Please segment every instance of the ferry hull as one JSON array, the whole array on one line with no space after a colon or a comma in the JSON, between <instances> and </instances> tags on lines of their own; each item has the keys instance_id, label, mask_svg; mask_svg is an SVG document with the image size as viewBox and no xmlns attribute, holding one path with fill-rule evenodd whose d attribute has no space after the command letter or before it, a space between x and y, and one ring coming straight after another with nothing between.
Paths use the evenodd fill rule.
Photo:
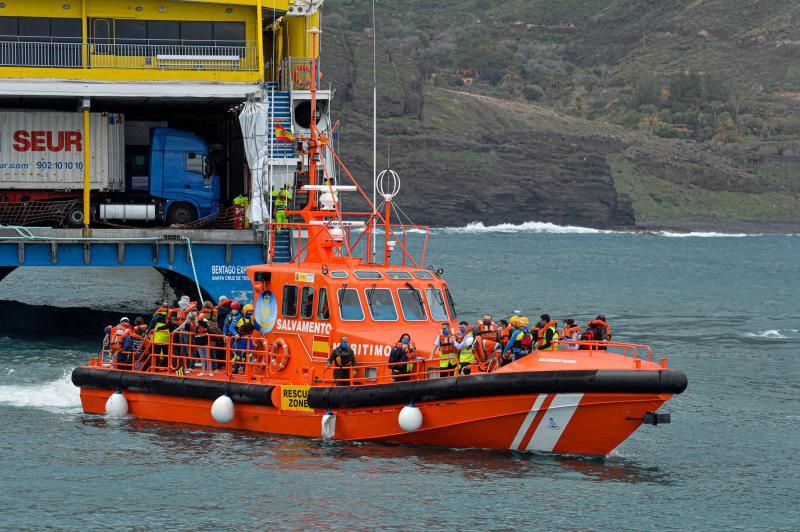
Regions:
<instances>
[{"instance_id":1,"label":"ferry hull","mask_svg":"<svg viewBox=\"0 0 800 532\"><path fill-rule=\"evenodd\" d=\"M628 438L641 424L645 413L656 411L672 394L549 393L460 399L418 404L423 416L422 428L413 432L404 432L398 425L398 415L403 405L336 409L335 439L347 441L366 441L470 448L503 449L590 455L606 455ZM274 434L320 438L324 411L304 412L284 411L272 406L242 403L236 404L234 420L227 424L217 423L211 416L211 400L177 396L125 391L131 417ZM81 388L81 397L84 412L103 415L111 389Z\"/></svg>"}]
</instances>

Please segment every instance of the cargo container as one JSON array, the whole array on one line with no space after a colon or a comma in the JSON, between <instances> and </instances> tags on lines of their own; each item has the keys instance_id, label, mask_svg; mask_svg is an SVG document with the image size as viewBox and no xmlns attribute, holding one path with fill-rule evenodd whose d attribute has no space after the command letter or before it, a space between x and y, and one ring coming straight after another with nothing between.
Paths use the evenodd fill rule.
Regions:
<instances>
[{"instance_id":1,"label":"cargo container","mask_svg":"<svg viewBox=\"0 0 800 532\"><path fill-rule=\"evenodd\" d=\"M219 209L220 184L208 161L208 146L201 138L192 133L166 127L145 127L147 144L143 145L141 139L127 146L124 115L115 113L90 113L90 165L91 215L94 219L179 224L206 217L213 218ZM19 203L75 199L65 212L64 224L77 227L83 225L84 150L83 113L14 110L0 112L0 193L4 202Z\"/></svg>"}]
</instances>

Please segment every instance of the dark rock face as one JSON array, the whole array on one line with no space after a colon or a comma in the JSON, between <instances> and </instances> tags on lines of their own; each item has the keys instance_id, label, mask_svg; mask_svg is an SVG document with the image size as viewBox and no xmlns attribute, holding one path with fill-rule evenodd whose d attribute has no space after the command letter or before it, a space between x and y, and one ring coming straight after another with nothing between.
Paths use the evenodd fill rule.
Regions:
<instances>
[{"instance_id":1,"label":"dark rock face","mask_svg":"<svg viewBox=\"0 0 800 532\"><path fill-rule=\"evenodd\" d=\"M386 165L387 145L390 141L391 165L401 175L403 186L397 201L418 224L438 226L460 226L476 221L491 224L536 221L597 227L633 226L635 221L630 198L617 193L606 156L626 148L624 141L600 135L592 136L543 128L531 129L529 122L517 119L512 108L491 105L468 95L448 95L443 91L425 86L414 65L396 58L390 63L382 54L379 58L379 119L378 162L379 170ZM371 42L361 36L329 32L323 48L322 62L327 80L338 90L333 103L334 117L342 120L339 142L343 159L364 188L371 194L372 156L371 120L372 90Z\"/></svg>"}]
</instances>

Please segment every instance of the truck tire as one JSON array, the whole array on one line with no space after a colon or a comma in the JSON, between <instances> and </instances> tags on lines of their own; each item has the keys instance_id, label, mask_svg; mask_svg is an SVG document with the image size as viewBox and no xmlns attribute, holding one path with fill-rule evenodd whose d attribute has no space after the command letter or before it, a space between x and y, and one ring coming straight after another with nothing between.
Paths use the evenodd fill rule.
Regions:
<instances>
[{"instance_id":1,"label":"truck tire","mask_svg":"<svg viewBox=\"0 0 800 532\"><path fill-rule=\"evenodd\" d=\"M166 221L168 225L184 225L192 222L196 220L195 210L192 206L184 203L180 203L171 207L168 213Z\"/></svg>"},{"instance_id":2,"label":"truck tire","mask_svg":"<svg viewBox=\"0 0 800 532\"><path fill-rule=\"evenodd\" d=\"M82 203L77 202L68 208L63 224L71 228L82 228L84 225L84 218L83 207Z\"/></svg>"}]
</instances>

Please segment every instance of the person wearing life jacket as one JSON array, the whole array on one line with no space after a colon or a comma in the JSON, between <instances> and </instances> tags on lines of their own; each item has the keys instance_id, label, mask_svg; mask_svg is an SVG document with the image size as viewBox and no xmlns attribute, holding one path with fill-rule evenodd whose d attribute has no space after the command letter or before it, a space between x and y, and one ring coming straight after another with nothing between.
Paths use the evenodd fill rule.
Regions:
<instances>
[{"instance_id":1,"label":"person wearing life jacket","mask_svg":"<svg viewBox=\"0 0 800 532\"><path fill-rule=\"evenodd\" d=\"M132 350L131 352L132 339L131 335L132 329L129 318L123 316L115 327L110 326L106 328L106 332L108 339L108 347L112 354L115 365L121 365L123 369L130 369L131 358Z\"/></svg>"},{"instance_id":2,"label":"person wearing life jacket","mask_svg":"<svg viewBox=\"0 0 800 532\"><path fill-rule=\"evenodd\" d=\"M275 223L280 224L287 224L287 217L286 212L289 206L289 203L292 199L292 193L289 185L287 183L281 190L274 190L271 192L271 196L274 202L274 215ZM286 228L280 227L276 230L279 234Z\"/></svg>"},{"instance_id":3,"label":"person wearing life jacket","mask_svg":"<svg viewBox=\"0 0 800 532\"><path fill-rule=\"evenodd\" d=\"M234 373L240 373L244 371L244 361L251 361L253 345L252 333L257 329L252 316L254 308L252 304L246 304L242 309L242 316L231 326L232 338L232 347L234 347L232 361L236 363L233 368Z\"/></svg>"},{"instance_id":4,"label":"person wearing life jacket","mask_svg":"<svg viewBox=\"0 0 800 532\"><path fill-rule=\"evenodd\" d=\"M131 364L135 364L134 369L139 369L140 364L136 364L141 360L142 347L147 329L147 325L144 321L144 317L137 316L131 329L131 351L132 355L131 360Z\"/></svg>"},{"instance_id":5,"label":"person wearing life jacket","mask_svg":"<svg viewBox=\"0 0 800 532\"><path fill-rule=\"evenodd\" d=\"M576 342L580 339L581 331L581 327L575 323L575 319L564 319L564 326L559 336L562 341ZM561 350L577 350L580 346L577 344L568 343L570 344L561 344Z\"/></svg>"},{"instance_id":6,"label":"person wearing life jacket","mask_svg":"<svg viewBox=\"0 0 800 532\"><path fill-rule=\"evenodd\" d=\"M408 374L412 373L413 369L412 358L416 350L409 334L404 332L391 351L389 358L390 371L392 376L392 381L404 381L409 380L410 376Z\"/></svg>"},{"instance_id":7,"label":"person wearing life jacket","mask_svg":"<svg viewBox=\"0 0 800 532\"><path fill-rule=\"evenodd\" d=\"M476 337L473 349L477 360L483 370L489 372L500 367L502 356L502 344L494 339L490 338L485 338L480 335Z\"/></svg>"},{"instance_id":8,"label":"person wearing life jacket","mask_svg":"<svg viewBox=\"0 0 800 532\"><path fill-rule=\"evenodd\" d=\"M151 320L147 330L152 333L151 342L153 346L152 353L152 362L157 367L166 367L166 357L168 353L170 340L170 333L177 325L168 316L168 309L166 305L157 309ZM149 363L142 369L145 370L149 368Z\"/></svg>"},{"instance_id":9,"label":"person wearing life jacket","mask_svg":"<svg viewBox=\"0 0 800 532\"><path fill-rule=\"evenodd\" d=\"M587 323L588 327L594 331L594 341L611 342L611 326L608 324L604 315L598 315L595 319ZM602 350L607 350L607 346L598 346L597 349Z\"/></svg>"},{"instance_id":10,"label":"person wearing life jacket","mask_svg":"<svg viewBox=\"0 0 800 532\"><path fill-rule=\"evenodd\" d=\"M438 352L439 358L439 368L440 366L439 376L444 377L453 376L458 365L456 358L458 352L455 346L455 339L450 329L450 324L446 322L441 324L441 330L435 341L434 345L431 352L431 361L435 358Z\"/></svg>"},{"instance_id":11,"label":"person wearing life jacket","mask_svg":"<svg viewBox=\"0 0 800 532\"><path fill-rule=\"evenodd\" d=\"M551 320L549 314L544 314L540 316L541 324L542 324L537 333L537 350L556 350L556 343L559 339L557 328L558 324L557 320Z\"/></svg>"},{"instance_id":12,"label":"person wearing life jacket","mask_svg":"<svg viewBox=\"0 0 800 532\"><path fill-rule=\"evenodd\" d=\"M346 386L351 384L352 368L356 365L355 352L349 345L349 341L348 337L343 335L340 339L339 345L331 351L325 367L326 369L333 365L335 366L333 373L333 377L336 386Z\"/></svg>"},{"instance_id":13,"label":"person wearing life jacket","mask_svg":"<svg viewBox=\"0 0 800 532\"><path fill-rule=\"evenodd\" d=\"M497 341L499 336L498 326L492 321L492 316L487 314L486 316L485 314L475 330L479 331L479 335L483 338L492 340Z\"/></svg>"},{"instance_id":14,"label":"person wearing life jacket","mask_svg":"<svg viewBox=\"0 0 800 532\"><path fill-rule=\"evenodd\" d=\"M469 374L469 366L476 361L473 348L475 337L473 333L474 327L469 327L467 321L461 321L459 325L460 334L456 336L455 347L458 353L458 374Z\"/></svg>"},{"instance_id":15,"label":"person wearing life jacket","mask_svg":"<svg viewBox=\"0 0 800 532\"><path fill-rule=\"evenodd\" d=\"M514 361L528 355L531 351L533 346L534 340L533 336L529 328L530 322L527 317L517 317L514 323L514 329L511 334L508 342L503 351L505 357L510 355Z\"/></svg>"},{"instance_id":16,"label":"person wearing life jacket","mask_svg":"<svg viewBox=\"0 0 800 532\"><path fill-rule=\"evenodd\" d=\"M241 304L237 301L232 301L230 304L230 311L227 315L224 323L222 329L222 333L227 336L233 336L236 334L235 327L235 323L242 317L240 316Z\"/></svg>"},{"instance_id":17,"label":"person wearing life jacket","mask_svg":"<svg viewBox=\"0 0 800 532\"><path fill-rule=\"evenodd\" d=\"M512 328L509 323L509 321L505 319L501 319L499 322L498 331L498 342L504 346L508 341Z\"/></svg>"}]
</instances>

